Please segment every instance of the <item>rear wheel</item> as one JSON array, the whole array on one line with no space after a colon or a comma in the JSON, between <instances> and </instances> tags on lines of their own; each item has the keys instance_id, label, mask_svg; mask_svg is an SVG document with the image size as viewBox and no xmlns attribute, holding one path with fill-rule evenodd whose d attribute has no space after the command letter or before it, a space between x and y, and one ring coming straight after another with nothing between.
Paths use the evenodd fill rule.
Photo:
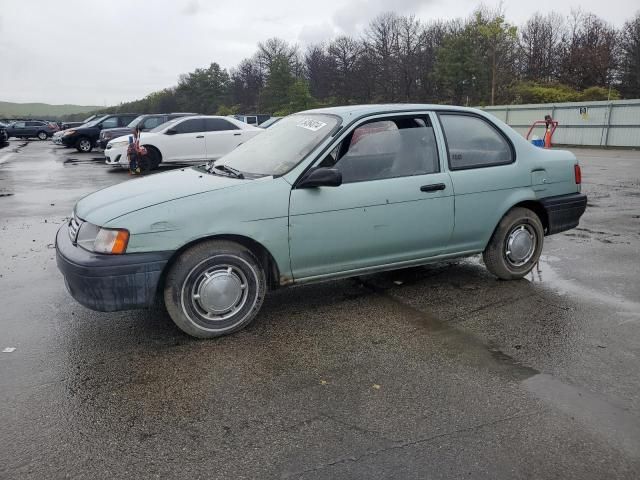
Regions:
<instances>
[{"instance_id":1,"label":"rear wheel","mask_svg":"<svg viewBox=\"0 0 640 480\"><path fill-rule=\"evenodd\" d=\"M77 141L76 145L76 149L80 152L86 153L91 152L91 151L93 147L92 143L90 139L86 137L82 137Z\"/></svg>"},{"instance_id":2,"label":"rear wheel","mask_svg":"<svg viewBox=\"0 0 640 480\"><path fill-rule=\"evenodd\" d=\"M38 132L37 136L39 140L46 140L48 136L46 132L42 131Z\"/></svg>"},{"instance_id":3,"label":"rear wheel","mask_svg":"<svg viewBox=\"0 0 640 480\"><path fill-rule=\"evenodd\" d=\"M521 278L528 274L538 261L543 247L544 233L543 226L538 216L532 211L526 208L516 207L509 211L501 220L483 254L483 260L488 270L501 279L508 280Z\"/></svg>"},{"instance_id":4,"label":"rear wheel","mask_svg":"<svg viewBox=\"0 0 640 480\"><path fill-rule=\"evenodd\" d=\"M165 281L164 298L167 310L176 325L187 334L200 338L211 338L232 333L245 327L255 318L262 304L266 291L266 278L259 262L250 250L234 242L219 240L209 240L196 245L185 251L171 267Z\"/></svg>"}]
</instances>

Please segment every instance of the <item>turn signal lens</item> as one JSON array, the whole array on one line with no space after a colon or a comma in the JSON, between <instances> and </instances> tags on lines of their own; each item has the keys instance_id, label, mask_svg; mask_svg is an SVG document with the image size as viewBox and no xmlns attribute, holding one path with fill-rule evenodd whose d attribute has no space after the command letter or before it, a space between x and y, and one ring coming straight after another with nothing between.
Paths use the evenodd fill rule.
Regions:
<instances>
[{"instance_id":1,"label":"turn signal lens","mask_svg":"<svg viewBox=\"0 0 640 480\"><path fill-rule=\"evenodd\" d=\"M575 182L577 185L581 184L581 168L579 164L575 164L574 166Z\"/></svg>"},{"instance_id":2,"label":"turn signal lens","mask_svg":"<svg viewBox=\"0 0 640 480\"><path fill-rule=\"evenodd\" d=\"M107 229L102 228L99 232L94 243L94 250L96 253L117 254L123 254L125 253L129 238L129 233L127 230Z\"/></svg>"}]
</instances>

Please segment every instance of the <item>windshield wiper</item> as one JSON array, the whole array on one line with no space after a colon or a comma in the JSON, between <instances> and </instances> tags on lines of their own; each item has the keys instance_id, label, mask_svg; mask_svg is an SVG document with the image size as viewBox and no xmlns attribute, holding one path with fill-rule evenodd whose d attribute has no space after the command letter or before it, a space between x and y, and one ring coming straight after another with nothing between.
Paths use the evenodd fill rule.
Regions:
<instances>
[{"instance_id":1,"label":"windshield wiper","mask_svg":"<svg viewBox=\"0 0 640 480\"><path fill-rule=\"evenodd\" d=\"M231 176L235 178L242 179L244 179L244 176L242 172L226 165L219 165L213 164L211 167L215 170L219 172L224 172L223 175ZM211 169L208 170L211 171Z\"/></svg>"}]
</instances>

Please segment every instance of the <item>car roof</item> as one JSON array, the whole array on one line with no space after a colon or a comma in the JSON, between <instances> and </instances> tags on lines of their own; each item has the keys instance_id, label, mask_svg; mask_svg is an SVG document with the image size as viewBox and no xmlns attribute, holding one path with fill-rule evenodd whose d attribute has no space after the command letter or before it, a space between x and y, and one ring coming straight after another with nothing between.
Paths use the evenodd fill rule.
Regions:
<instances>
[{"instance_id":1,"label":"car roof","mask_svg":"<svg viewBox=\"0 0 640 480\"><path fill-rule=\"evenodd\" d=\"M465 107L447 105L427 104L370 104L368 105L356 105L333 107L328 107L303 111L298 113L312 113L337 115L346 121L352 120L360 117L383 113L430 110L431 111L455 111L484 114L483 112L477 109Z\"/></svg>"}]
</instances>

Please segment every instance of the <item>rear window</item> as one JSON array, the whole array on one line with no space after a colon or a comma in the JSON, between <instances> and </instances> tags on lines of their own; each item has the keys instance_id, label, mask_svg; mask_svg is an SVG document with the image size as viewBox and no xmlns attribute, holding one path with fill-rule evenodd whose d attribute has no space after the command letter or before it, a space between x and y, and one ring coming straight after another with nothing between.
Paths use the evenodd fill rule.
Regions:
<instances>
[{"instance_id":1,"label":"rear window","mask_svg":"<svg viewBox=\"0 0 640 480\"><path fill-rule=\"evenodd\" d=\"M514 161L514 155L510 144L507 140L497 129L482 118L470 115L445 113L439 116L445 135L448 152L450 169L455 170L495 166L509 164Z\"/></svg>"}]
</instances>

